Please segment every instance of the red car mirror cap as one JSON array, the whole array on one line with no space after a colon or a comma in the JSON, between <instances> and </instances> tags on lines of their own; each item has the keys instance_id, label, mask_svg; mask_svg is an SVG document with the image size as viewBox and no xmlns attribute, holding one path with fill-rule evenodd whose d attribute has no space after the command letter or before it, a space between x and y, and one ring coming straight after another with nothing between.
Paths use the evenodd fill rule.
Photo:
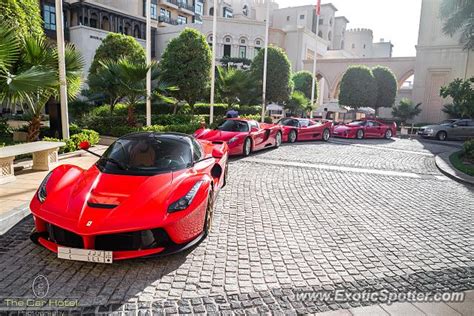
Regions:
<instances>
[{"instance_id":1,"label":"red car mirror cap","mask_svg":"<svg viewBox=\"0 0 474 316\"><path fill-rule=\"evenodd\" d=\"M83 150L88 150L91 146L89 142L87 141L83 141L79 143L79 148Z\"/></svg>"}]
</instances>

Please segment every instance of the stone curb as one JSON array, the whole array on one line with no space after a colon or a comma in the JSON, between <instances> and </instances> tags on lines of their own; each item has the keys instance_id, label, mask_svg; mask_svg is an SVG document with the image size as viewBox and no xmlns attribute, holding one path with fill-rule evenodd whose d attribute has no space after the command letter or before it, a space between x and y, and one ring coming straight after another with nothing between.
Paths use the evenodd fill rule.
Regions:
<instances>
[{"instance_id":1,"label":"stone curb","mask_svg":"<svg viewBox=\"0 0 474 316\"><path fill-rule=\"evenodd\" d=\"M460 150L454 150L446 152L436 155L435 159L435 163L438 169L445 175L460 183L467 184L474 186L474 177L466 174L456 169L452 164L449 159L451 155Z\"/></svg>"},{"instance_id":2,"label":"stone curb","mask_svg":"<svg viewBox=\"0 0 474 316\"><path fill-rule=\"evenodd\" d=\"M26 203L22 205L9 210L4 214L0 217L0 236L1 236L7 232L18 223L23 219L30 214L30 211L28 205L30 203Z\"/></svg>"}]
</instances>

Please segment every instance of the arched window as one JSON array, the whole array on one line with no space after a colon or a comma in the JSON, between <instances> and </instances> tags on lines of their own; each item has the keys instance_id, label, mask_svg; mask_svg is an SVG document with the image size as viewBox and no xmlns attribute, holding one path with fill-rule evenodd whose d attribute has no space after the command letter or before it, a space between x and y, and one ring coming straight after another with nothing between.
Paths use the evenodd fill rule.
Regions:
<instances>
[{"instance_id":1,"label":"arched window","mask_svg":"<svg viewBox=\"0 0 474 316\"><path fill-rule=\"evenodd\" d=\"M107 16L104 16L102 19L102 29L107 31L111 31L110 24L109 20Z\"/></svg>"},{"instance_id":2,"label":"arched window","mask_svg":"<svg viewBox=\"0 0 474 316\"><path fill-rule=\"evenodd\" d=\"M330 40L331 42L332 38L332 33L330 30L328 33L328 40Z\"/></svg>"},{"instance_id":3,"label":"arched window","mask_svg":"<svg viewBox=\"0 0 474 316\"><path fill-rule=\"evenodd\" d=\"M90 16L89 25L90 27L97 28L98 26L98 15L96 13L92 13Z\"/></svg>"},{"instance_id":4,"label":"arched window","mask_svg":"<svg viewBox=\"0 0 474 316\"><path fill-rule=\"evenodd\" d=\"M135 25L134 29L134 33L133 36L137 38L140 38L140 30L139 25Z\"/></svg>"},{"instance_id":5,"label":"arched window","mask_svg":"<svg viewBox=\"0 0 474 316\"><path fill-rule=\"evenodd\" d=\"M321 30L320 32L319 30L318 35L320 38L323 38L323 34Z\"/></svg>"},{"instance_id":6,"label":"arched window","mask_svg":"<svg viewBox=\"0 0 474 316\"><path fill-rule=\"evenodd\" d=\"M128 22L126 22L124 28L124 34L129 35L131 34L131 24Z\"/></svg>"},{"instance_id":7,"label":"arched window","mask_svg":"<svg viewBox=\"0 0 474 316\"><path fill-rule=\"evenodd\" d=\"M353 42L352 46L352 49L355 49L355 44Z\"/></svg>"},{"instance_id":8,"label":"arched window","mask_svg":"<svg viewBox=\"0 0 474 316\"><path fill-rule=\"evenodd\" d=\"M246 3L243 7L242 12L244 16L248 16L249 10L247 5Z\"/></svg>"},{"instance_id":9,"label":"arched window","mask_svg":"<svg viewBox=\"0 0 474 316\"><path fill-rule=\"evenodd\" d=\"M209 10L209 15L212 16L214 15L214 9L212 6Z\"/></svg>"},{"instance_id":10,"label":"arched window","mask_svg":"<svg viewBox=\"0 0 474 316\"><path fill-rule=\"evenodd\" d=\"M341 43L341 49L344 49L344 40L342 40Z\"/></svg>"}]
</instances>

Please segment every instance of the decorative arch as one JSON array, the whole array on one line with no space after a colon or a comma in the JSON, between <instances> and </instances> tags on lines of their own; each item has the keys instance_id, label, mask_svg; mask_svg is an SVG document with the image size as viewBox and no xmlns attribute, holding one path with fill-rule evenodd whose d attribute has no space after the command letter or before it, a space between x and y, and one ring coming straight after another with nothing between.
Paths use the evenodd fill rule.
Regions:
<instances>
[{"instance_id":1,"label":"decorative arch","mask_svg":"<svg viewBox=\"0 0 474 316\"><path fill-rule=\"evenodd\" d=\"M231 45L233 41L233 39L231 35L227 34L223 36L223 43L227 45Z\"/></svg>"},{"instance_id":2,"label":"decorative arch","mask_svg":"<svg viewBox=\"0 0 474 316\"><path fill-rule=\"evenodd\" d=\"M263 47L264 45L264 41L260 38L256 38L254 42L254 45L257 47Z\"/></svg>"},{"instance_id":3,"label":"decorative arch","mask_svg":"<svg viewBox=\"0 0 474 316\"><path fill-rule=\"evenodd\" d=\"M406 72L399 78L397 78L398 84L398 89L400 89L405 81L413 75L415 74L414 69L410 69L410 70Z\"/></svg>"},{"instance_id":4,"label":"decorative arch","mask_svg":"<svg viewBox=\"0 0 474 316\"><path fill-rule=\"evenodd\" d=\"M243 35L242 34L239 38L239 40L238 44L241 45L247 45L249 44L249 40L247 36Z\"/></svg>"}]
</instances>

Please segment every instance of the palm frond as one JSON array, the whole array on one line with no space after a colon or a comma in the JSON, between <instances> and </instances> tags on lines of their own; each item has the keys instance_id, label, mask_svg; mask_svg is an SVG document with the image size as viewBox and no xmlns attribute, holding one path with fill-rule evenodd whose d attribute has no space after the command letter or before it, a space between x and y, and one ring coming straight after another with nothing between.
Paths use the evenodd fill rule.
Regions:
<instances>
[{"instance_id":1,"label":"palm frond","mask_svg":"<svg viewBox=\"0 0 474 316\"><path fill-rule=\"evenodd\" d=\"M19 48L20 42L17 38L15 34L14 29L8 27L0 23L0 38L2 39L0 42L0 71L7 71L17 60L20 54L20 50Z\"/></svg>"}]
</instances>

